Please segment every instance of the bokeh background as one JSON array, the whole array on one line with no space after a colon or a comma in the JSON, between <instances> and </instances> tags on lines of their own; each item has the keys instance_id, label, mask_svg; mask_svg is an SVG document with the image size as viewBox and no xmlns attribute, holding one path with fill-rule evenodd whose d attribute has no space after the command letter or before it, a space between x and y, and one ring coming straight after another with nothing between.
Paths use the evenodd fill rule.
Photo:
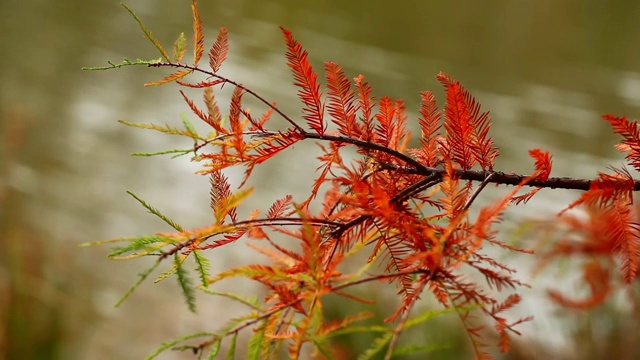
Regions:
<instances>
[{"instance_id":1,"label":"bokeh background","mask_svg":"<svg viewBox=\"0 0 640 360\"><path fill-rule=\"evenodd\" d=\"M174 280L144 284L120 309L112 307L149 261L119 262L106 260L106 247L78 248L81 242L167 230L124 192L130 189L187 227L206 224L210 218L207 178L192 174L198 167L185 159L129 157L129 153L189 146L188 141L124 127L117 120L180 124L179 112L189 113L175 86L143 88L142 84L166 74L160 70L137 67L101 72L81 71L82 66L97 66L127 58L158 59L158 55L117 0L72 1L0 0L0 310L0 359L141 359L164 341L190 332L218 330L228 315L242 308L200 294L198 315L189 314ZM620 165L623 159L612 147L617 140L599 116L605 113L625 114L637 119L640 105L640 3L632 1L321 1L221 0L200 2L209 47L221 25L230 28L231 53L221 72L253 88L294 114L299 108L285 62L283 41L277 25L288 27L305 46L318 71L327 59L342 64L350 77L365 73L377 96L404 98L415 120L421 90L433 90L442 102L443 94L434 76L442 70L464 83L493 118L492 133L502 151L497 166L500 170L527 173L532 167L526 151L537 146L554 154L554 176L593 177L609 164ZM521 311L538 316L534 323L527 324L510 358L605 358L619 351L615 358L633 358L628 343L639 340L625 311L614 302L589 314L560 311L544 299L545 278L530 279L523 264L523 278L534 284ZM314 167L302 159L314 146L300 146L259 171L256 182L264 188L265 197L254 197L252 206L265 208L271 201L287 193L301 194L309 183ZM127 1L153 32L169 48L181 30L191 37L191 16L189 1ZM509 219L548 218L577 195L567 192L544 191L529 205L511 213ZM240 243L210 256L215 270L254 259L250 249ZM455 326L443 325L434 332L450 340L458 337ZM161 359L192 359L191 353L166 353ZM396 290L377 285L382 301ZM449 349L434 358L455 358L461 354Z\"/></svg>"}]
</instances>

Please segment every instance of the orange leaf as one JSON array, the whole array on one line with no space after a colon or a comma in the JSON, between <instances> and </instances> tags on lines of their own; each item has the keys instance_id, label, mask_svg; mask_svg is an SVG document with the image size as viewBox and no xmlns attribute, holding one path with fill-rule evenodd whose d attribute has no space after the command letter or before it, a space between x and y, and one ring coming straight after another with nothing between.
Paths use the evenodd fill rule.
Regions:
<instances>
[{"instance_id":1,"label":"orange leaf","mask_svg":"<svg viewBox=\"0 0 640 360\"><path fill-rule=\"evenodd\" d=\"M220 29L216 40L209 52L209 63L214 73L216 73L226 58L228 53L229 47L228 42L227 29L223 27Z\"/></svg>"},{"instance_id":2,"label":"orange leaf","mask_svg":"<svg viewBox=\"0 0 640 360\"><path fill-rule=\"evenodd\" d=\"M303 116L310 128L320 135L324 135L326 128L323 118L324 110L324 105L321 99L317 73L314 72L308 59L308 55L307 51L303 50L302 45L294 39L291 32L283 27L280 27L286 41L287 51L286 56L288 60L288 65L291 69L295 80L294 85L300 87L298 94L299 97L305 105L303 109Z\"/></svg>"}]
</instances>

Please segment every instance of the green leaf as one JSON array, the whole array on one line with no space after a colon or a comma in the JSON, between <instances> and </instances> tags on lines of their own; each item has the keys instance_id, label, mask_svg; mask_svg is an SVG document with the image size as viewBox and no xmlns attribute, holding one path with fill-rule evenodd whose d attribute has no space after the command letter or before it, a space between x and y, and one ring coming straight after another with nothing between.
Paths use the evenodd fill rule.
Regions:
<instances>
[{"instance_id":1,"label":"green leaf","mask_svg":"<svg viewBox=\"0 0 640 360\"><path fill-rule=\"evenodd\" d=\"M372 358L376 354L386 347L394 334L390 328L389 332L375 339L371 347L364 352L358 356L357 360L368 360Z\"/></svg>"},{"instance_id":2,"label":"green leaf","mask_svg":"<svg viewBox=\"0 0 640 360\"><path fill-rule=\"evenodd\" d=\"M127 241L127 238L113 238L115 239L100 240L96 241L86 242L79 244L78 246L82 247L86 247L106 244Z\"/></svg>"},{"instance_id":3,"label":"green leaf","mask_svg":"<svg viewBox=\"0 0 640 360\"><path fill-rule=\"evenodd\" d=\"M153 235L143 235L143 236L121 239L124 241L128 241L130 245L114 248L108 257L114 259L125 259L142 256L159 249L168 244L176 243L176 239L167 236ZM134 254L133 256L125 257L121 257L120 255L133 251L143 251L143 254ZM157 244L160 243L160 245L151 247L148 245Z\"/></svg>"},{"instance_id":4,"label":"green leaf","mask_svg":"<svg viewBox=\"0 0 640 360\"><path fill-rule=\"evenodd\" d=\"M137 59L132 61L125 58L122 63L116 64L110 61L106 61L110 66L94 67L83 67L82 70L106 70L119 68L127 66L141 65L150 66L162 62L162 59L145 60Z\"/></svg>"},{"instance_id":5,"label":"green leaf","mask_svg":"<svg viewBox=\"0 0 640 360\"><path fill-rule=\"evenodd\" d=\"M150 157L154 156L172 154L177 154L171 157L176 158L180 156L186 155L191 153L194 151L191 147L190 149L173 149L155 152L147 152L149 153L141 152L135 152L130 154L131 156Z\"/></svg>"},{"instance_id":6,"label":"green leaf","mask_svg":"<svg viewBox=\"0 0 640 360\"><path fill-rule=\"evenodd\" d=\"M151 123L133 123L122 120L117 120L122 124L133 127L152 130L158 131L170 135L179 135L205 141L205 139L199 137L199 135L193 133L187 130L178 129L165 124L165 127Z\"/></svg>"},{"instance_id":7,"label":"green leaf","mask_svg":"<svg viewBox=\"0 0 640 360\"><path fill-rule=\"evenodd\" d=\"M198 273L201 281L202 287L208 287L208 281L210 264L209 260L205 256L201 255L201 250L195 250L191 253L195 256L194 257L196 264L196 270Z\"/></svg>"},{"instance_id":8,"label":"green leaf","mask_svg":"<svg viewBox=\"0 0 640 360\"><path fill-rule=\"evenodd\" d=\"M410 345L398 347L393 351L392 356L397 357L395 356L400 356L415 355L413 354L432 352L436 350L446 349L451 347L451 344L438 342L440 343L424 345Z\"/></svg>"},{"instance_id":9,"label":"green leaf","mask_svg":"<svg viewBox=\"0 0 640 360\"><path fill-rule=\"evenodd\" d=\"M138 281L131 287L115 305L115 307L119 307L133 292L155 269L159 266L160 262L156 261L153 266L140 273Z\"/></svg>"},{"instance_id":10,"label":"green leaf","mask_svg":"<svg viewBox=\"0 0 640 360\"><path fill-rule=\"evenodd\" d=\"M171 348L171 350L175 351L179 351L183 352L188 350L194 353L195 354L200 349L196 346L192 345L183 345L181 346L176 346Z\"/></svg>"},{"instance_id":11,"label":"green leaf","mask_svg":"<svg viewBox=\"0 0 640 360\"><path fill-rule=\"evenodd\" d=\"M209 354L207 358L207 360L213 360L218 355L221 345L221 341L216 341L212 346L213 348Z\"/></svg>"},{"instance_id":12,"label":"green leaf","mask_svg":"<svg viewBox=\"0 0 640 360\"><path fill-rule=\"evenodd\" d=\"M233 360L235 359L235 355L237 340L238 333L236 331L233 336L229 347L229 351L227 353L226 360Z\"/></svg>"},{"instance_id":13,"label":"green leaf","mask_svg":"<svg viewBox=\"0 0 640 360\"><path fill-rule=\"evenodd\" d=\"M315 345L315 349L321 354L323 355L325 360L331 360L335 358L334 354L331 351L331 347L332 347L330 343L315 341L314 339L313 344Z\"/></svg>"},{"instance_id":14,"label":"green leaf","mask_svg":"<svg viewBox=\"0 0 640 360\"><path fill-rule=\"evenodd\" d=\"M151 354L146 357L145 360L150 360L154 358L163 352L175 346L175 345L187 340L200 337L211 337L215 336L215 334L204 332L197 332L199 333L194 333L183 336L168 342L165 342Z\"/></svg>"},{"instance_id":15,"label":"green leaf","mask_svg":"<svg viewBox=\"0 0 640 360\"><path fill-rule=\"evenodd\" d=\"M326 338L334 337L340 335L350 334L355 333L383 333L391 331L388 327L376 325L370 326L354 326L341 329L335 331L325 335Z\"/></svg>"},{"instance_id":16,"label":"green leaf","mask_svg":"<svg viewBox=\"0 0 640 360\"><path fill-rule=\"evenodd\" d=\"M178 267L174 264L171 268L162 273L154 282L155 283L159 283L159 282L164 280L168 277L173 274L177 272Z\"/></svg>"},{"instance_id":17,"label":"green leaf","mask_svg":"<svg viewBox=\"0 0 640 360\"><path fill-rule=\"evenodd\" d=\"M177 266L176 271L177 278L180 285L186 301L190 311L196 314L196 300L191 278L189 278L187 270L182 266L182 262L186 259L186 256L182 257L182 258L176 253L174 257L174 264Z\"/></svg>"},{"instance_id":18,"label":"green leaf","mask_svg":"<svg viewBox=\"0 0 640 360\"><path fill-rule=\"evenodd\" d=\"M125 191L144 206L150 213L155 215L161 219L173 228L178 231L183 232L183 228L172 220L167 217L158 210L146 202L131 191Z\"/></svg>"},{"instance_id":19,"label":"green leaf","mask_svg":"<svg viewBox=\"0 0 640 360\"><path fill-rule=\"evenodd\" d=\"M151 41L161 54L164 59L168 62L172 62L171 61L167 53L164 49L160 43L144 25L141 20L133 11L133 10L123 3L120 3L134 18L143 32L146 37Z\"/></svg>"},{"instance_id":20,"label":"green leaf","mask_svg":"<svg viewBox=\"0 0 640 360\"><path fill-rule=\"evenodd\" d=\"M408 319L404 325L402 329L407 329L416 325L418 325L435 317L453 313L456 311L452 308L445 309L426 311L422 314L418 316Z\"/></svg>"},{"instance_id":21,"label":"green leaf","mask_svg":"<svg viewBox=\"0 0 640 360\"><path fill-rule=\"evenodd\" d=\"M181 61L186 51L186 38L184 32L181 32L181 33L174 43L173 52L174 61L178 63Z\"/></svg>"},{"instance_id":22,"label":"green leaf","mask_svg":"<svg viewBox=\"0 0 640 360\"><path fill-rule=\"evenodd\" d=\"M268 347L269 341L264 344L266 339L265 334L266 324L266 320L261 322L259 326L259 330L255 331L248 343L248 350L247 359L252 360L260 360L265 358L264 356Z\"/></svg>"},{"instance_id":23,"label":"green leaf","mask_svg":"<svg viewBox=\"0 0 640 360\"><path fill-rule=\"evenodd\" d=\"M201 139L200 138L193 124L192 123L184 113L180 113L180 116L183 123L186 129L191 135L191 137L195 140Z\"/></svg>"}]
</instances>

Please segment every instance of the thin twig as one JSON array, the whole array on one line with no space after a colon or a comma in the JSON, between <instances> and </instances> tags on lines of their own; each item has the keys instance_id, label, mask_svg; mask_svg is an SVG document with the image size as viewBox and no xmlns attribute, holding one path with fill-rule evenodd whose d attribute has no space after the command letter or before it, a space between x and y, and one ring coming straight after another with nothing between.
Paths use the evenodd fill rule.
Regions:
<instances>
[{"instance_id":1,"label":"thin twig","mask_svg":"<svg viewBox=\"0 0 640 360\"><path fill-rule=\"evenodd\" d=\"M479 187L475 190L473 194L468 200L461 211L466 212L470 207L473 202L477 197L479 194L486 186L494 175L496 173L489 173L486 177L482 182Z\"/></svg>"}]
</instances>

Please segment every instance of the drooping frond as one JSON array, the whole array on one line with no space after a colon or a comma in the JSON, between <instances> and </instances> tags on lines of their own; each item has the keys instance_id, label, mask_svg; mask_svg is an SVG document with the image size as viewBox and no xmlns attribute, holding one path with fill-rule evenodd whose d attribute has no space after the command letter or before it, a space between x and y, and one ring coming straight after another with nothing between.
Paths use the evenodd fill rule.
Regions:
<instances>
[{"instance_id":1,"label":"drooping frond","mask_svg":"<svg viewBox=\"0 0 640 360\"><path fill-rule=\"evenodd\" d=\"M325 66L327 85L327 94L329 102L328 107L328 111L332 118L332 122L338 126L339 133L348 137L356 137L359 135L356 121L356 113L357 109L354 103L355 99L354 91L351 88L351 84L349 80L345 75L342 68L334 62L326 62Z\"/></svg>"},{"instance_id":2,"label":"drooping frond","mask_svg":"<svg viewBox=\"0 0 640 360\"><path fill-rule=\"evenodd\" d=\"M580 299L570 298L559 291L554 289L549 289L547 293L551 300L562 306L572 309L590 309L603 303L611 294L613 290L610 278L610 273L609 269L596 260L592 260L583 266L583 278L589 287L590 293L588 297Z\"/></svg>"},{"instance_id":3,"label":"drooping frond","mask_svg":"<svg viewBox=\"0 0 640 360\"><path fill-rule=\"evenodd\" d=\"M320 135L324 135L326 128L323 118L324 114L324 105L321 99L320 86L318 82L318 75L313 69L308 59L308 55L307 51L303 49L301 44L294 39L292 33L283 27L280 28L285 38L287 49L286 57L288 61L288 65L291 69L294 77L294 85L299 87L298 96L305 105L303 109L303 116L310 128Z\"/></svg>"},{"instance_id":4,"label":"drooping frond","mask_svg":"<svg viewBox=\"0 0 640 360\"><path fill-rule=\"evenodd\" d=\"M541 255L538 261L538 268L544 267L554 258L583 258L587 261L583 264L583 280L589 287L590 295L582 299L569 298L556 290L549 290L548 294L553 300L563 306L579 309L591 308L602 303L609 298L614 289L613 282L613 274L618 274L627 283L632 283L637 280L640 267L640 224L638 218L638 210L622 197L601 205L596 202L589 202L585 203L586 214L563 213L559 218L566 233L552 243L551 248Z\"/></svg>"},{"instance_id":5,"label":"drooping frond","mask_svg":"<svg viewBox=\"0 0 640 360\"><path fill-rule=\"evenodd\" d=\"M202 20L198 9L196 0L192 0L192 1L193 27L194 34L193 36L194 56L193 65L197 66L204 52L204 38L202 26Z\"/></svg>"},{"instance_id":6,"label":"drooping frond","mask_svg":"<svg viewBox=\"0 0 640 360\"><path fill-rule=\"evenodd\" d=\"M270 351L274 347L269 344L273 341L267 336L266 325L266 321L262 321L254 330L254 333L249 341L247 345L247 360L252 360L267 359L274 358L270 355Z\"/></svg>"},{"instance_id":7,"label":"drooping frond","mask_svg":"<svg viewBox=\"0 0 640 360\"><path fill-rule=\"evenodd\" d=\"M217 72L227 56L229 48L227 32L227 28L221 27L216 40L209 52L209 64L215 74Z\"/></svg>"},{"instance_id":8,"label":"drooping frond","mask_svg":"<svg viewBox=\"0 0 640 360\"><path fill-rule=\"evenodd\" d=\"M181 256L176 253L174 257L174 262L176 277L180 286L186 302L189 308L192 313L196 313L196 309L195 296L193 285L193 280L189 276L188 271L184 268L183 263L187 256Z\"/></svg>"},{"instance_id":9,"label":"drooping frond","mask_svg":"<svg viewBox=\"0 0 640 360\"><path fill-rule=\"evenodd\" d=\"M632 219L631 209L628 203L620 201L615 201L614 205L606 209L605 215L609 221L607 223L606 235L612 245L612 252L619 260L621 264L621 271L623 279L628 283L633 283L638 276L638 272L640 265L640 224L637 219Z\"/></svg>"},{"instance_id":10,"label":"drooping frond","mask_svg":"<svg viewBox=\"0 0 640 360\"><path fill-rule=\"evenodd\" d=\"M192 253L194 257L196 264L196 270L198 273L200 280L201 286L208 287L208 279L210 275L209 273L210 265L210 261L203 255L202 255L200 250L194 250Z\"/></svg>"}]
</instances>

